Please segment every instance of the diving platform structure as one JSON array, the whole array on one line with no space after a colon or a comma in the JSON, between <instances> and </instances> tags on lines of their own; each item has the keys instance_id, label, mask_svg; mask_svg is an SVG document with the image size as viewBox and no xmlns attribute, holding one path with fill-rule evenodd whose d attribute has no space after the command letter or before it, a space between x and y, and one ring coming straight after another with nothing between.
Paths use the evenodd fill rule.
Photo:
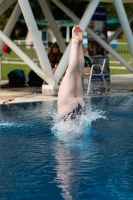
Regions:
<instances>
[{"instance_id":1,"label":"diving platform structure","mask_svg":"<svg viewBox=\"0 0 133 200\"><path fill-rule=\"evenodd\" d=\"M48 95L53 95L55 90L57 90L59 86L58 85L60 79L64 73L68 65L69 56L71 44L71 40L67 46L67 48L56 23L53 15L48 5L46 0L38 0L45 17L46 17L49 24L59 46L63 54L62 58L54 74L53 74L50 63L48 59L47 54L43 45L43 41L40 37L39 33L33 13L28 0L0 0L0 17L12 4L16 3L15 7L3 31L0 30L0 56L2 53L2 48L5 42L32 70L46 82L49 84L47 85L42 85L42 93ZM133 74L133 67L125 60L113 49L92 30L88 25L96 9L100 4L100 2L113 3L116 9L120 23L121 25L109 39L109 43L117 36L123 31L125 35L129 48L130 52L133 58L133 37L130 25L130 23L133 19L133 14L128 20L124 7L123 3L133 3L133 0L92 0L88 0L88 5L81 19L80 19L67 7L59 0L50 0L66 14L77 24L80 26L84 33L84 30L101 45L105 49L121 63ZM22 11L23 15L34 44L34 46L38 56L40 64L42 68L38 67L20 48L9 39L9 37ZM2 75L0 74L0 79ZM1 70L0 68L0 72L1 74Z\"/></svg>"}]
</instances>

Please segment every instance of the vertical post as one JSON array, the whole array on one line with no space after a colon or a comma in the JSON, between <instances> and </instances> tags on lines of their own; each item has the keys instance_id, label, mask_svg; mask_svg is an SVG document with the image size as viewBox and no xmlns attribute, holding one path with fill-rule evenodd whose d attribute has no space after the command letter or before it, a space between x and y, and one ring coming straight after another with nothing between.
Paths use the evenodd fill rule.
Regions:
<instances>
[{"instance_id":1,"label":"vertical post","mask_svg":"<svg viewBox=\"0 0 133 200\"><path fill-rule=\"evenodd\" d=\"M133 58L133 37L131 29L129 25L129 23L124 9L123 4L121 0L117 1L119 0L114 0L114 3L118 16L121 23L122 28L126 38L127 42L129 46L130 51Z\"/></svg>"},{"instance_id":2,"label":"vertical post","mask_svg":"<svg viewBox=\"0 0 133 200\"><path fill-rule=\"evenodd\" d=\"M2 53L0 56L0 80L2 80Z\"/></svg>"},{"instance_id":3,"label":"vertical post","mask_svg":"<svg viewBox=\"0 0 133 200\"><path fill-rule=\"evenodd\" d=\"M29 30L31 36L37 53L39 59L41 64L42 70L43 68L44 73L46 76L46 82L51 83L51 85L53 85L55 84L53 74L48 58L41 39L37 26L35 22L34 17L29 4L28 0L18 0L20 6L24 17Z\"/></svg>"},{"instance_id":4,"label":"vertical post","mask_svg":"<svg viewBox=\"0 0 133 200\"><path fill-rule=\"evenodd\" d=\"M79 25L84 33L84 31L85 31L95 11L100 1L101 0L92 0L89 4L79 24ZM67 67L69 58L70 50L71 43L70 42L59 64L57 70L56 70L54 75L56 82L57 83L65 71L66 67ZM68 13L69 17L71 15L74 19L74 21L79 22L79 18L77 17L67 8L60 2L56 0L51 0L56 4L58 4L59 8L60 6L62 10L66 13Z\"/></svg>"},{"instance_id":5,"label":"vertical post","mask_svg":"<svg viewBox=\"0 0 133 200\"><path fill-rule=\"evenodd\" d=\"M32 61L33 59L33 46L34 46L32 42L30 45L30 57Z\"/></svg>"},{"instance_id":6,"label":"vertical post","mask_svg":"<svg viewBox=\"0 0 133 200\"><path fill-rule=\"evenodd\" d=\"M70 28L68 24L66 27L66 42L69 42L70 40Z\"/></svg>"},{"instance_id":7,"label":"vertical post","mask_svg":"<svg viewBox=\"0 0 133 200\"><path fill-rule=\"evenodd\" d=\"M86 30L83 34L83 43L84 47L88 49L88 36Z\"/></svg>"},{"instance_id":8,"label":"vertical post","mask_svg":"<svg viewBox=\"0 0 133 200\"><path fill-rule=\"evenodd\" d=\"M53 16L50 10L46 1L47 0L38 0L43 11L43 12L45 15L49 23L50 27L53 32L58 44L59 44L59 46L62 52L64 52L66 48L66 46L64 42L60 32L56 24Z\"/></svg>"},{"instance_id":9,"label":"vertical post","mask_svg":"<svg viewBox=\"0 0 133 200\"><path fill-rule=\"evenodd\" d=\"M108 41L109 41L110 44L112 40L119 35L122 31L122 27L120 26L112 36L110 36ZM128 21L130 24L133 20L133 15L131 15L128 20Z\"/></svg>"}]
</instances>

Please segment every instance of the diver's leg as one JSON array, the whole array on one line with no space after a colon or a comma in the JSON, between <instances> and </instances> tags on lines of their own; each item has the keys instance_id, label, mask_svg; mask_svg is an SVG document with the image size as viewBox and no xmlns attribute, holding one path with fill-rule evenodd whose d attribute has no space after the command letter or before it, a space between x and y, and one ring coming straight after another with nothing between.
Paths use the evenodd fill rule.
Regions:
<instances>
[{"instance_id":1,"label":"diver's leg","mask_svg":"<svg viewBox=\"0 0 133 200\"><path fill-rule=\"evenodd\" d=\"M82 81L82 75L84 67L84 56L82 46L82 44L79 44L79 54L78 59L79 57L79 62L76 75L76 82L75 87L76 85L75 92L75 97L77 98L78 102L82 107L83 103L83 96Z\"/></svg>"},{"instance_id":2,"label":"diver's leg","mask_svg":"<svg viewBox=\"0 0 133 200\"><path fill-rule=\"evenodd\" d=\"M78 37L79 28L80 27L76 26L72 29L72 41L70 54L68 67L66 71L65 75L59 89L58 96L58 113L62 114L63 116L67 114L77 107L78 103L76 98L75 97L76 79L77 70L78 66L79 47L79 43L81 43L82 39L80 34Z\"/></svg>"}]
</instances>

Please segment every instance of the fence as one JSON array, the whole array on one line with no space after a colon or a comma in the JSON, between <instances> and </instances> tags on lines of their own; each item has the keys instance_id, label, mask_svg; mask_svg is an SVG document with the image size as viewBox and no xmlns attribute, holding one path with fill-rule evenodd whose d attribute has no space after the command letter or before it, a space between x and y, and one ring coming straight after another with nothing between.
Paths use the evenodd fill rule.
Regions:
<instances>
[{"instance_id":1,"label":"fence","mask_svg":"<svg viewBox=\"0 0 133 200\"><path fill-rule=\"evenodd\" d=\"M8 49L8 51L7 52L3 52L1 56L0 57L0 81L1 79L6 80L7 78L7 74L12 70L17 68L19 69L23 69L25 71L26 75L29 73L30 69L30 67L19 57L18 56L14 51ZM33 44L31 41L19 40L14 41L14 43L30 58L39 66L40 64L38 57ZM51 44L50 42L44 41L43 42L45 50L48 51Z\"/></svg>"},{"instance_id":2,"label":"fence","mask_svg":"<svg viewBox=\"0 0 133 200\"><path fill-rule=\"evenodd\" d=\"M39 64L39 62L38 57L34 48L34 46L32 42L28 41L22 41L15 40L17 41L14 41L21 50L29 57L35 62L38 64ZM128 44L124 42L119 42L115 41L115 42L110 43L110 46L122 57L129 63L132 63L132 57L129 50ZM3 53L2 59L2 63L7 64L26 64L14 53L11 49L10 53ZM111 55L110 56L109 63L114 65L120 63L116 58ZM46 50L46 52L49 48L49 43L47 41L43 41L44 47Z\"/></svg>"},{"instance_id":3,"label":"fence","mask_svg":"<svg viewBox=\"0 0 133 200\"><path fill-rule=\"evenodd\" d=\"M11 50L9 53L3 53L2 57L0 57L0 81L1 79L1 74L4 78L6 76L5 73L8 73L8 69L10 70L14 68L14 66L19 67L20 67L21 64L21 68L25 67L26 63L20 58L18 57L16 53ZM30 58L39 66L40 62L39 63L38 57L35 50L33 43L23 40L25 41L20 40L22 41L15 40L17 41L14 41L17 46ZM127 43L123 42L119 42L115 41L115 42L110 43L110 46L122 57L126 60L129 64L132 63L132 56L131 56L129 48ZM117 60L110 54L109 59L109 64L114 66L119 65L120 65L120 62ZM49 42L45 41L43 41L44 47L46 50L47 51L48 51L50 46ZM1 69L2 69L1 64L5 67L2 68L5 70L1 71ZM26 69L29 70L29 69L30 68ZM6 68L7 70L4 69Z\"/></svg>"},{"instance_id":4,"label":"fence","mask_svg":"<svg viewBox=\"0 0 133 200\"><path fill-rule=\"evenodd\" d=\"M33 61L38 63L39 62L38 57L34 48L34 46L32 42L28 41L16 41L18 40L14 41L14 42L27 56L33 60ZM22 58L18 57L16 53L11 50L12 51L6 52L8 53L4 52L3 51L2 59L2 63L7 64L26 64L20 59ZM49 43L47 41L43 41L44 47L47 51L49 48Z\"/></svg>"},{"instance_id":5,"label":"fence","mask_svg":"<svg viewBox=\"0 0 133 200\"><path fill-rule=\"evenodd\" d=\"M110 43L110 46L122 57L129 63L132 63L132 57L127 43L123 42L116 42L118 41ZM110 64L114 64L121 63L117 60L116 59L116 58L111 55L110 54L110 58L109 62Z\"/></svg>"}]
</instances>

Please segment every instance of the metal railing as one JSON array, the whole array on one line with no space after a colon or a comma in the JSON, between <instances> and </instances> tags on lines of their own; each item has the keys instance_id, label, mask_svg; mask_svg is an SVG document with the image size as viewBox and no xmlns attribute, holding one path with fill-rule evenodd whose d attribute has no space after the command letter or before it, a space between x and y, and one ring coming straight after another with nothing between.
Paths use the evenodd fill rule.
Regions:
<instances>
[{"instance_id":1,"label":"metal railing","mask_svg":"<svg viewBox=\"0 0 133 200\"><path fill-rule=\"evenodd\" d=\"M39 62L38 57L35 50L33 43L29 42L31 41L19 40L14 40L15 44L30 58L34 61L37 62ZM122 57L130 64L133 60L127 43L123 42L116 42L118 41L110 43L110 46ZM3 53L2 60L3 63L14 62L14 64L18 62L23 62L11 49L10 53ZM112 64L116 64L120 63L116 58L111 55L110 55L109 59L109 63ZM47 41L43 41L44 47L46 50L47 51L49 50L49 46Z\"/></svg>"},{"instance_id":2,"label":"metal railing","mask_svg":"<svg viewBox=\"0 0 133 200\"><path fill-rule=\"evenodd\" d=\"M35 49L33 43L32 43L29 41L24 41L20 40L22 41L15 40L14 42L26 55L34 61L38 63L39 62L37 54ZM3 52L2 59L2 63L11 63L16 64L20 63L21 64L25 64L19 56L18 58L18 55L14 52L11 50L8 52ZM49 50L48 42L47 41L43 41L44 47L47 50Z\"/></svg>"},{"instance_id":3,"label":"metal railing","mask_svg":"<svg viewBox=\"0 0 133 200\"><path fill-rule=\"evenodd\" d=\"M132 61L132 56L129 49L128 44L124 42L116 42L118 41L110 43L110 46L122 57L126 60L129 64L132 63L133 59ZM110 58L109 62L110 64L114 64L121 63L117 60L116 59L116 58L111 55L110 54Z\"/></svg>"}]
</instances>

